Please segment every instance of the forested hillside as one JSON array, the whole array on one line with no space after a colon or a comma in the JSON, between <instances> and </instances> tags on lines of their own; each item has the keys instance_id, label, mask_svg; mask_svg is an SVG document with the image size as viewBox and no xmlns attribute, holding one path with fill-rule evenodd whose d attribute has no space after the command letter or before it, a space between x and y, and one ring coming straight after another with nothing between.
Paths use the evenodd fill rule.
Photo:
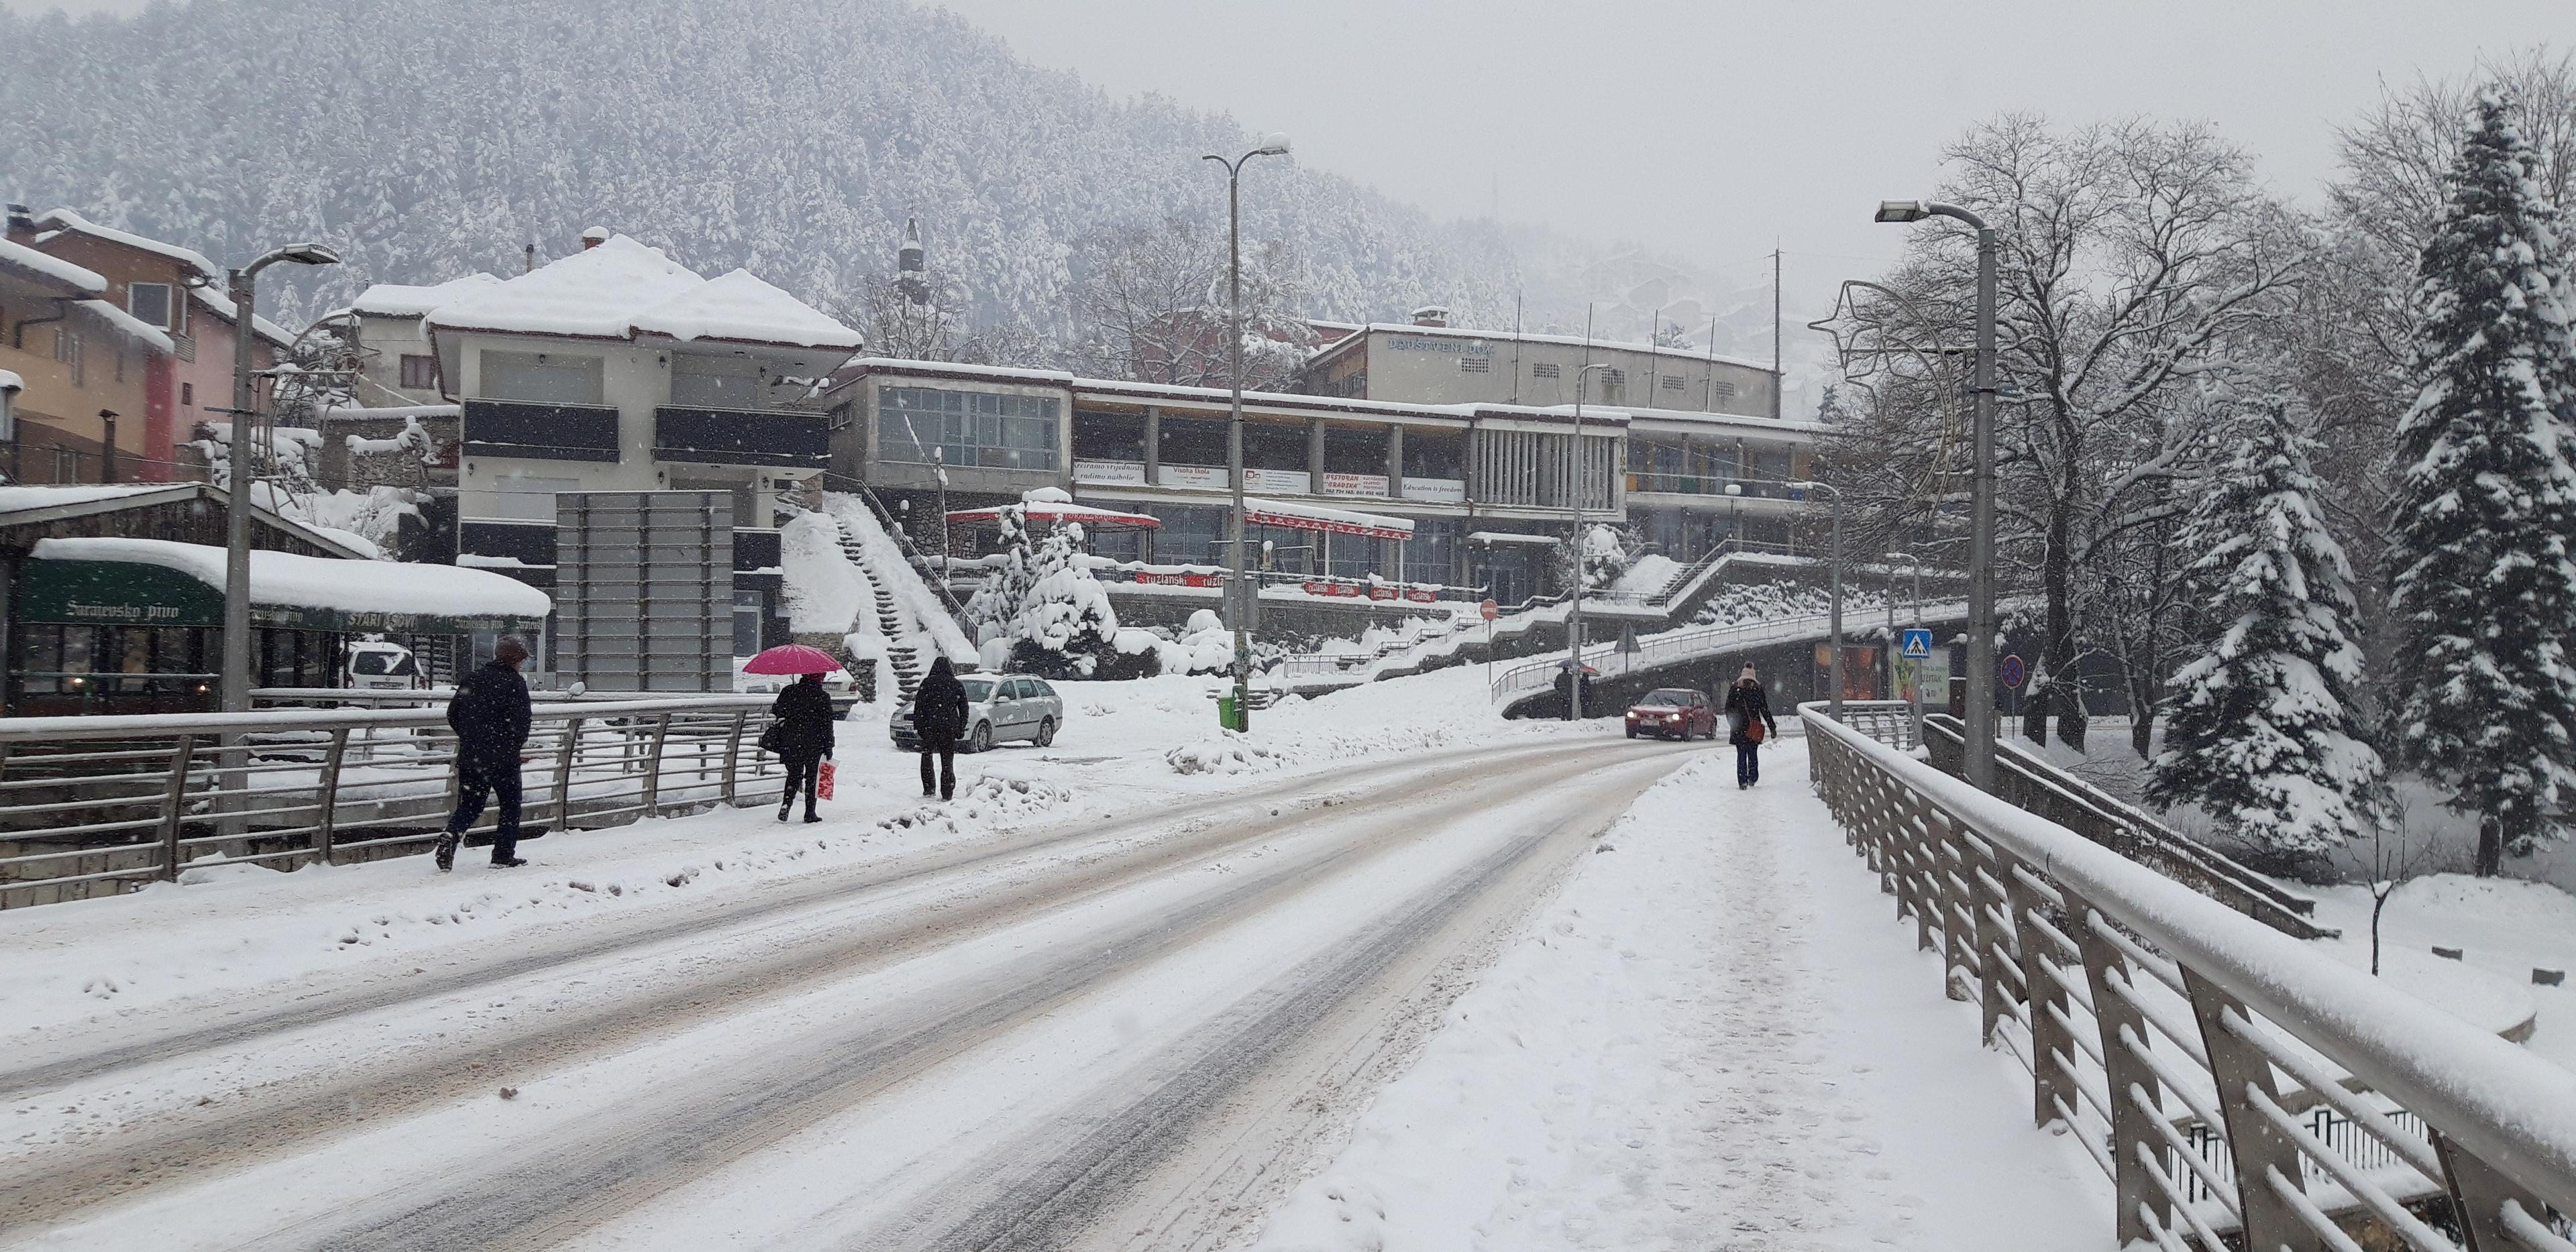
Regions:
<instances>
[{"instance_id":1,"label":"forested hillside","mask_svg":"<svg viewBox=\"0 0 2576 1252\"><path fill-rule=\"evenodd\" d=\"M281 309L294 322L376 281L429 282L477 269L514 273L529 241L546 257L571 250L582 227L603 224L663 247L705 273L745 265L826 309L845 310L888 269L906 216L916 215L973 316L1061 339L1071 290L1107 233L1174 214L1222 216L1222 176L1199 155L1244 146L1237 123L1154 99L1116 101L1071 76L1019 62L1000 41L951 15L890 0L634 0L608 6L548 0L193 0L120 22L0 14L0 194L186 243L226 262L283 239L317 237L345 246L346 267L296 279ZM1246 176L1246 234L1284 237L1303 266L1303 311L1334 317L1391 317L1429 300L1508 320L1515 281L1509 246L1485 226L1442 224L1337 177L1281 162L1256 162Z\"/></svg>"}]
</instances>

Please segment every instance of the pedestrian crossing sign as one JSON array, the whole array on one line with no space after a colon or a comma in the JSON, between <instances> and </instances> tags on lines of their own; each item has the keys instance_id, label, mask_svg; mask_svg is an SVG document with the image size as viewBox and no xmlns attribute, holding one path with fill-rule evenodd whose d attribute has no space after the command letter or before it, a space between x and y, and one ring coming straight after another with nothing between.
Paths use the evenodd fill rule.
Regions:
<instances>
[{"instance_id":1,"label":"pedestrian crossing sign","mask_svg":"<svg viewBox=\"0 0 2576 1252\"><path fill-rule=\"evenodd\" d=\"M1900 640L1900 656L1910 660L1924 660L1930 658L1933 633L1929 628L1904 628Z\"/></svg>"}]
</instances>

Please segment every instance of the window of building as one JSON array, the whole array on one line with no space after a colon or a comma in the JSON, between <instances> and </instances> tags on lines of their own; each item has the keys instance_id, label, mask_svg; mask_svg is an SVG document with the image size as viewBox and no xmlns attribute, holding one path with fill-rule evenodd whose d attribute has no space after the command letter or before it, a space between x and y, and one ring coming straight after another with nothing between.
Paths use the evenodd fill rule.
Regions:
<instances>
[{"instance_id":1,"label":"window of building","mask_svg":"<svg viewBox=\"0 0 2576 1252\"><path fill-rule=\"evenodd\" d=\"M1305 424L1247 419L1244 425L1243 448L1244 463L1247 468L1293 472L1308 471L1311 467Z\"/></svg>"},{"instance_id":2,"label":"window of building","mask_svg":"<svg viewBox=\"0 0 2576 1252\"><path fill-rule=\"evenodd\" d=\"M734 656L749 657L761 651L762 592L757 590L738 590L733 591L733 630Z\"/></svg>"},{"instance_id":3,"label":"window of building","mask_svg":"<svg viewBox=\"0 0 2576 1252\"><path fill-rule=\"evenodd\" d=\"M1160 443L1158 460L1165 465L1209 467L1226 465L1228 461L1228 423L1226 419L1190 417L1165 413L1159 423Z\"/></svg>"},{"instance_id":4,"label":"window of building","mask_svg":"<svg viewBox=\"0 0 2576 1252\"><path fill-rule=\"evenodd\" d=\"M1410 478L1463 480L1467 440L1466 431L1414 428L1407 430L1404 447L1404 474Z\"/></svg>"},{"instance_id":5,"label":"window of building","mask_svg":"<svg viewBox=\"0 0 2576 1252\"><path fill-rule=\"evenodd\" d=\"M424 390L435 390L438 384L436 357L428 355L405 354L400 357L400 386L405 389Z\"/></svg>"},{"instance_id":6,"label":"window of building","mask_svg":"<svg viewBox=\"0 0 2576 1252\"><path fill-rule=\"evenodd\" d=\"M1076 410L1073 420L1073 455L1078 460L1141 462L1144 458L1145 418L1143 414Z\"/></svg>"},{"instance_id":7,"label":"window of building","mask_svg":"<svg viewBox=\"0 0 2576 1252\"><path fill-rule=\"evenodd\" d=\"M1601 402L1608 404L1624 403L1627 378L1624 370L1612 368L1599 371L1599 376L1601 387Z\"/></svg>"},{"instance_id":8,"label":"window of building","mask_svg":"<svg viewBox=\"0 0 2576 1252\"><path fill-rule=\"evenodd\" d=\"M78 387L85 386L85 374L83 362L82 340L77 333L67 328L58 327L55 332L55 344L54 359L67 367L73 386Z\"/></svg>"},{"instance_id":9,"label":"window of building","mask_svg":"<svg viewBox=\"0 0 2576 1252\"><path fill-rule=\"evenodd\" d=\"M1328 426L1325 432L1324 467L1327 473L1384 476L1388 467L1388 429L1383 427Z\"/></svg>"},{"instance_id":10,"label":"window of building","mask_svg":"<svg viewBox=\"0 0 2576 1252\"><path fill-rule=\"evenodd\" d=\"M887 386L881 390L879 409L879 452L886 460L925 463L941 458L948 465L1052 471L1058 467L1059 408L1056 398L927 388Z\"/></svg>"},{"instance_id":11,"label":"window of building","mask_svg":"<svg viewBox=\"0 0 2576 1252\"><path fill-rule=\"evenodd\" d=\"M1459 359L1460 370L1465 373L1490 373L1490 358L1482 357L1464 356Z\"/></svg>"},{"instance_id":12,"label":"window of building","mask_svg":"<svg viewBox=\"0 0 2576 1252\"><path fill-rule=\"evenodd\" d=\"M572 356L556 353L532 353L485 351L481 353L480 393L483 398L543 404L602 405L604 361L598 357Z\"/></svg>"},{"instance_id":13,"label":"window of building","mask_svg":"<svg viewBox=\"0 0 2576 1252\"><path fill-rule=\"evenodd\" d=\"M128 312L138 320L160 329L176 330L173 302L173 288L170 284L137 282L128 285Z\"/></svg>"},{"instance_id":14,"label":"window of building","mask_svg":"<svg viewBox=\"0 0 2576 1252\"><path fill-rule=\"evenodd\" d=\"M180 387L180 402L183 407L189 407L194 405L193 382L181 382Z\"/></svg>"},{"instance_id":15,"label":"window of building","mask_svg":"<svg viewBox=\"0 0 2576 1252\"><path fill-rule=\"evenodd\" d=\"M1715 396L1719 398L1732 398L1738 394L1738 388L1734 383L1722 381L1714 381L1711 388Z\"/></svg>"},{"instance_id":16,"label":"window of building","mask_svg":"<svg viewBox=\"0 0 2576 1252\"><path fill-rule=\"evenodd\" d=\"M1678 376L1664 376L1661 380L1661 387L1663 391L1678 392L1685 391L1687 381Z\"/></svg>"},{"instance_id":17,"label":"window of building","mask_svg":"<svg viewBox=\"0 0 2576 1252\"><path fill-rule=\"evenodd\" d=\"M1557 379L1561 374L1560 366L1554 363L1533 363L1531 367L1531 374L1533 378Z\"/></svg>"},{"instance_id":18,"label":"window of building","mask_svg":"<svg viewBox=\"0 0 2576 1252\"><path fill-rule=\"evenodd\" d=\"M759 363L747 358L675 354L671 359L671 404L682 407L756 410L764 407L765 380Z\"/></svg>"}]
</instances>

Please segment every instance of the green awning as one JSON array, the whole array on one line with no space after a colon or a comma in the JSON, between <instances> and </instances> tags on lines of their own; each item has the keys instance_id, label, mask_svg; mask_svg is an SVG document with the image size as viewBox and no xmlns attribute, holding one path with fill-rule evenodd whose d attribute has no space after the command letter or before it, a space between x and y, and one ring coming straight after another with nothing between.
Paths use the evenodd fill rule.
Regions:
<instances>
[{"instance_id":1,"label":"green awning","mask_svg":"<svg viewBox=\"0 0 2576 1252\"><path fill-rule=\"evenodd\" d=\"M490 572L446 566L346 560L256 550L251 571L251 618L257 627L346 633L379 632L442 634L532 630L541 625L551 604L544 592ZM23 623L188 627L220 627L223 621L222 548L137 539L47 539L18 567L15 617Z\"/></svg>"}]
</instances>

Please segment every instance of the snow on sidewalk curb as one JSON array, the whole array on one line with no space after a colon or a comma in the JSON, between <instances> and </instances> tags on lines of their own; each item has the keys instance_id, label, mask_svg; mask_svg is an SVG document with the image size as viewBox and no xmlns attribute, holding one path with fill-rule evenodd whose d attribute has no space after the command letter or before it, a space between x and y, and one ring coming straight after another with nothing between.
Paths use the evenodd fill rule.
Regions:
<instances>
[{"instance_id":1,"label":"snow on sidewalk curb","mask_svg":"<svg viewBox=\"0 0 2576 1252\"><path fill-rule=\"evenodd\" d=\"M2074 1149L2028 1127L2028 1095L2010 1061L1979 1050L1974 1009L1951 1003L1805 786L1801 746L1763 789L1737 794L1723 761L1698 762L1654 787L1605 834L1563 893L1466 997L1410 1071L1380 1092L1336 1160L1293 1191L1272 1216L1257 1252L1519 1248L2056 1248L2099 1245L2109 1234L2107 1191ZM1994 1204L2011 1197L2013 1229L1994 1229Z\"/></svg>"}]
</instances>

